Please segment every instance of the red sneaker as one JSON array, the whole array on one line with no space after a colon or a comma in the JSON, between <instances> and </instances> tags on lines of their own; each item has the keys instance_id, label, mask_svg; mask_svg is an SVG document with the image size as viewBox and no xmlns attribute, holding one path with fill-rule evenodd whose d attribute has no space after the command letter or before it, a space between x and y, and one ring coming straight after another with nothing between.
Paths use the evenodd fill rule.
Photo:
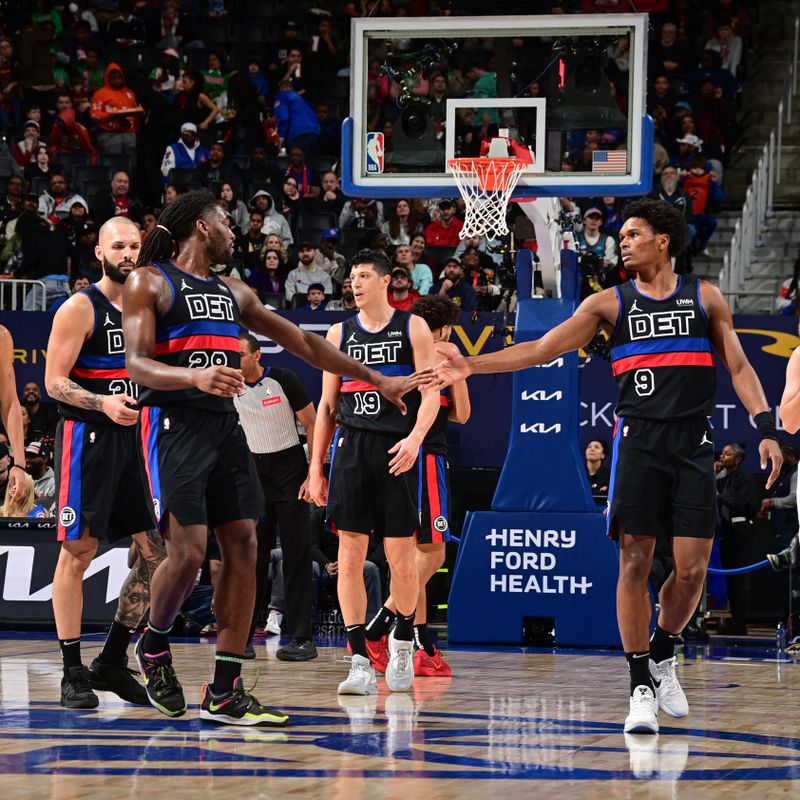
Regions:
<instances>
[{"instance_id":1,"label":"red sneaker","mask_svg":"<svg viewBox=\"0 0 800 800\"><path fill-rule=\"evenodd\" d=\"M415 652L414 661L414 675L420 677L448 677L452 675L452 669L443 657L437 647L433 656L429 656L424 649L420 649Z\"/></svg>"},{"instance_id":2,"label":"red sneaker","mask_svg":"<svg viewBox=\"0 0 800 800\"><path fill-rule=\"evenodd\" d=\"M366 640L368 656L372 665L376 671L385 674L389 662L388 641L388 636L383 636L380 640L374 641ZM347 650L352 656L352 651L349 642L347 644Z\"/></svg>"}]
</instances>

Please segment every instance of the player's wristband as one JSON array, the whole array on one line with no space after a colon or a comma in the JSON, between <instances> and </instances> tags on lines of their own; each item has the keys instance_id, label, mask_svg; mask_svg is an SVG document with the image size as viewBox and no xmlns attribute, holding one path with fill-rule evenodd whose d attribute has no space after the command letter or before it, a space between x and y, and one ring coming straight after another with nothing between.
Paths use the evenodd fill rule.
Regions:
<instances>
[{"instance_id":1,"label":"player's wristband","mask_svg":"<svg viewBox=\"0 0 800 800\"><path fill-rule=\"evenodd\" d=\"M779 441L776 426L770 412L765 411L758 414L753 418L759 434L762 439L769 439L775 441Z\"/></svg>"}]
</instances>

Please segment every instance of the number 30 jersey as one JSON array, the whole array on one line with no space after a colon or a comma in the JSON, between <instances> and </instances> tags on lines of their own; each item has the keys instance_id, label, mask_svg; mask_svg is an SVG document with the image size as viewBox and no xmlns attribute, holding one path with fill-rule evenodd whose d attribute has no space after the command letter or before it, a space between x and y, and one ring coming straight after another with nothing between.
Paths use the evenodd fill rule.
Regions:
<instances>
[{"instance_id":1,"label":"number 30 jersey","mask_svg":"<svg viewBox=\"0 0 800 800\"><path fill-rule=\"evenodd\" d=\"M372 333L361 327L358 314L343 322L340 349L352 358L387 376L408 376L414 371L413 352L409 334L409 325L411 314L397 309L390 321L382 330ZM419 391L414 390L403 397L409 413L405 416L372 385L343 376L341 383L337 419L337 423L343 427L364 430L376 433L405 436L413 428L420 401Z\"/></svg>"},{"instance_id":2,"label":"number 30 jersey","mask_svg":"<svg viewBox=\"0 0 800 800\"><path fill-rule=\"evenodd\" d=\"M633 280L616 287L619 304L619 315L610 341L612 370L620 389L616 412L617 416L665 421L712 415L715 407L716 373L708 323L700 298L700 281L693 277L686 280L679 275L676 290L664 300L655 300L639 292Z\"/></svg>"},{"instance_id":3,"label":"number 30 jersey","mask_svg":"<svg viewBox=\"0 0 800 800\"><path fill-rule=\"evenodd\" d=\"M239 309L231 291L216 274L206 279L181 270L171 262L153 263L171 287L172 301L165 314L156 321L154 360L175 367L203 369L213 366L226 366L237 369L240 365L239 345ZM233 400L206 393L196 388L172 391L164 391L141 387L139 403L145 406L187 406L214 412L235 412Z\"/></svg>"}]
</instances>

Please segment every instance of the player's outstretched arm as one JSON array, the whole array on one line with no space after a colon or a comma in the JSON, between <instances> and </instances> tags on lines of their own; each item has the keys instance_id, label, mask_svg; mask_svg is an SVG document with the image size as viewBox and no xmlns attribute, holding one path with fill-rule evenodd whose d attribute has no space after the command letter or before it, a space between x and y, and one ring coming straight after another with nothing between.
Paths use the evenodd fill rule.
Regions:
<instances>
[{"instance_id":1,"label":"player's outstretched arm","mask_svg":"<svg viewBox=\"0 0 800 800\"><path fill-rule=\"evenodd\" d=\"M22 476L20 470L25 471L24 440L24 433L21 407L16 392L16 384L13 366L13 340L9 331L0 325L0 417L10 440L13 459L9 474L9 481L17 485L17 498L23 500L28 496L28 485L26 481L16 480Z\"/></svg>"},{"instance_id":2,"label":"player's outstretched arm","mask_svg":"<svg viewBox=\"0 0 800 800\"><path fill-rule=\"evenodd\" d=\"M703 280L701 284L701 300L709 322L711 340L716 352L731 375L732 383L737 395L756 423L762 438L759 448L761 468L766 470L768 459L771 463L771 471L765 487L770 488L778 478L783 459L777 439L777 433L763 389L754 369L746 357L735 329L730 309L719 288Z\"/></svg>"},{"instance_id":3,"label":"player's outstretched arm","mask_svg":"<svg viewBox=\"0 0 800 800\"><path fill-rule=\"evenodd\" d=\"M244 386L244 378L240 371L226 366L217 366L200 369L169 366L154 359L157 310L160 306L166 308L171 301L171 291L161 275L151 267L141 267L132 271L126 281L123 292L123 328L126 350L126 366L131 379L144 386L164 391L170 391L194 388L217 396L231 397L241 392Z\"/></svg>"},{"instance_id":4,"label":"player's outstretched arm","mask_svg":"<svg viewBox=\"0 0 800 800\"><path fill-rule=\"evenodd\" d=\"M338 376L328 372L323 372L322 391L313 428L313 440L310 457L308 484L308 494L317 506L327 505L327 492L328 484L324 470L325 459L336 425L336 418L341 382ZM330 328L326 338L332 345L341 340L342 323L337 323Z\"/></svg>"},{"instance_id":5,"label":"player's outstretched arm","mask_svg":"<svg viewBox=\"0 0 800 800\"><path fill-rule=\"evenodd\" d=\"M518 344L500 351L471 357L455 354L438 364L434 369L415 374L414 378L434 380L441 388L463 380L473 374L486 374L516 371L548 362L562 354L583 347L592 339L598 327L612 325L616 320L618 308L615 290L609 289L600 293L591 295L580 305L571 318L555 327L538 340Z\"/></svg>"},{"instance_id":6,"label":"player's outstretched arm","mask_svg":"<svg viewBox=\"0 0 800 800\"><path fill-rule=\"evenodd\" d=\"M417 384L407 378L386 377L355 360L318 335L304 331L294 324L264 307L249 287L237 279L228 278L224 280L234 293L240 309L241 323L253 331L267 336L275 342L313 366L340 376L344 376L370 383L405 413L405 405L400 398Z\"/></svg>"},{"instance_id":7,"label":"player's outstretched arm","mask_svg":"<svg viewBox=\"0 0 800 800\"><path fill-rule=\"evenodd\" d=\"M792 354L787 365L785 386L780 405L780 419L785 430L791 434L795 434L800 428L800 348L796 348Z\"/></svg>"},{"instance_id":8,"label":"player's outstretched arm","mask_svg":"<svg viewBox=\"0 0 800 800\"><path fill-rule=\"evenodd\" d=\"M79 293L62 305L55 314L48 343L45 377L45 385L50 396L57 400L76 407L105 413L114 423L126 426L136 424L138 412L124 404L129 403L135 405L136 399L126 394L102 395L84 389L69 377L84 344L90 335L95 323L94 309L90 300L84 295Z\"/></svg>"}]
</instances>

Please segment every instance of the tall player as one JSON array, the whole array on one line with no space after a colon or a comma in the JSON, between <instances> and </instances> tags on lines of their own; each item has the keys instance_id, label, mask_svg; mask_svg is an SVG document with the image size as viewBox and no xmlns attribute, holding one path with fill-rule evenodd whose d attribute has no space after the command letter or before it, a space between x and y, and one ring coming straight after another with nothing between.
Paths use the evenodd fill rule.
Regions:
<instances>
[{"instance_id":1,"label":"tall player","mask_svg":"<svg viewBox=\"0 0 800 800\"><path fill-rule=\"evenodd\" d=\"M137 226L126 218L114 217L102 226L95 252L104 266L101 280L70 298L55 314L48 346L45 381L49 394L59 402L60 419L56 434L56 477L60 552L53 583L53 607L64 666L60 704L69 708L95 708L99 701L92 689L112 691L133 704L148 705L146 693L127 668L127 646L149 603L150 578L164 555L163 543L152 527L148 502L140 474L135 428L139 412L135 409L137 389L126 372L121 316L122 287L135 265L142 241ZM138 558L122 587L115 618L102 651L88 669L82 663L80 648L84 575L96 551L101 535L113 542L132 535Z\"/></svg>"},{"instance_id":2,"label":"tall player","mask_svg":"<svg viewBox=\"0 0 800 800\"><path fill-rule=\"evenodd\" d=\"M328 516L339 535L338 578L337 591L352 654L350 675L339 685L338 694L368 695L377 693L376 677L368 655L365 632L367 598L363 578L363 568L371 533L382 533L391 573L391 592L397 608L397 624L388 641L389 657L386 673L387 685L394 691L409 691L413 681L413 622L419 588L415 554L415 535L419 522L417 460L422 443L439 410L439 393L431 388L424 391L415 416L404 417L382 399L374 385L358 380L355 374L343 379L327 371L324 375L309 473L309 493L318 506L327 503ZM436 360L432 335L423 318L391 308L387 293L391 272L389 262L381 251L363 250L353 256L350 276L358 314L329 328L327 341L386 375L406 375ZM331 456L329 489L323 470L324 458L337 425Z\"/></svg>"},{"instance_id":3,"label":"tall player","mask_svg":"<svg viewBox=\"0 0 800 800\"><path fill-rule=\"evenodd\" d=\"M314 366L374 384L404 410L400 398L411 384L407 378L387 377L353 360L313 333L307 333L265 308L243 281L216 276L211 266L231 263L235 238L224 212L208 191L186 193L162 212L157 226L148 236L124 294L124 325L128 370L142 387L140 431L145 466L156 521L165 538L167 555L153 577L148 628L135 649L151 704L168 716L180 716L187 710L182 688L174 672L169 645L170 628L204 558L208 525L213 527L224 558L214 594L219 633L213 681L202 689L201 719L235 725L284 726L289 722L287 715L263 706L243 685L240 673L254 605L256 546L255 521L262 513L264 501L253 460L231 398L245 390L240 364L240 324L265 335Z\"/></svg>"},{"instance_id":4,"label":"tall player","mask_svg":"<svg viewBox=\"0 0 800 800\"><path fill-rule=\"evenodd\" d=\"M657 733L659 707L672 717L686 717L689 707L675 671L674 642L693 614L702 589L712 545L716 514L712 433L707 420L715 408L716 377L713 350L730 372L736 393L753 418L762 439L759 448L762 470L772 461L767 488L778 478L782 461L776 430L760 382L741 348L729 308L718 288L707 282L675 274L669 258L682 252L686 234L686 221L674 207L662 201L642 200L629 204L620 236L623 265L637 275L632 281L588 297L570 318L538 340L516 345L501 352L466 358L456 354L434 368L438 385L445 385L477 373L509 372L541 364L588 343L599 327L610 336L612 368L619 386L608 511L609 531L620 543L620 568L617 592L618 623L631 677L630 709L624 728L627 733ZM648 644L650 609L647 580L658 533L671 535L675 568L660 592L660 610L654 633Z\"/></svg>"},{"instance_id":5,"label":"tall player","mask_svg":"<svg viewBox=\"0 0 800 800\"><path fill-rule=\"evenodd\" d=\"M451 540L449 513L449 471L446 430L448 421L464 424L469 418L471 409L466 381L459 381L451 387L440 390L440 405L436 419L426 435L420 456L418 499L420 518L416 555L419 585L414 625L414 676L446 677L452 674L451 668L431 639L427 627L427 583L444 563L446 543ZM444 357L458 353L458 348L449 340L460 309L447 297L432 295L415 300L410 312L424 319L431 330L437 356ZM377 671L385 672L388 661L388 632L397 615L394 600L390 596L366 629L367 647L372 664Z\"/></svg>"}]
</instances>

